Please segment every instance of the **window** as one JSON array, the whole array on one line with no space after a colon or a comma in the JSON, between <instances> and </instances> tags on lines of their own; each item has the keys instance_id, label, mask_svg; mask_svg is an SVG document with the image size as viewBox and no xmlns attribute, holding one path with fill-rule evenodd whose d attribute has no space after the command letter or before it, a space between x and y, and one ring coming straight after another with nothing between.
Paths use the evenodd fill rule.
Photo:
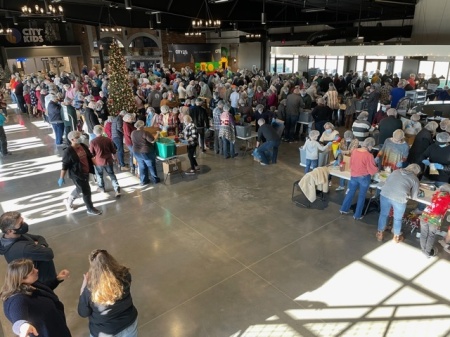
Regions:
<instances>
[{"instance_id":1,"label":"window","mask_svg":"<svg viewBox=\"0 0 450 337\"><path fill-rule=\"evenodd\" d=\"M313 68L317 68L324 72L326 72L331 75L338 73L339 75L343 74L344 65L344 61L345 57L343 56L310 56L308 62L308 67L309 69Z\"/></svg>"}]
</instances>

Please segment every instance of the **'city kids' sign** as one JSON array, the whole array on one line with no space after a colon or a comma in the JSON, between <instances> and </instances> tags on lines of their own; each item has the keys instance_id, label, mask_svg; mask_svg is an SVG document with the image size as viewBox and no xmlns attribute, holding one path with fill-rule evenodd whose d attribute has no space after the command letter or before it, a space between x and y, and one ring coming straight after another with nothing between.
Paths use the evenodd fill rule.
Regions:
<instances>
[{"instance_id":1,"label":"'city kids' sign","mask_svg":"<svg viewBox=\"0 0 450 337\"><path fill-rule=\"evenodd\" d=\"M58 24L47 22L41 27L22 27L12 28L12 32L9 34L0 37L2 40L5 39L7 41L2 41L7 46L39 45L48 44L52 44L55 42L60 40L59 28Z\"/></svg>"}]
</instances>

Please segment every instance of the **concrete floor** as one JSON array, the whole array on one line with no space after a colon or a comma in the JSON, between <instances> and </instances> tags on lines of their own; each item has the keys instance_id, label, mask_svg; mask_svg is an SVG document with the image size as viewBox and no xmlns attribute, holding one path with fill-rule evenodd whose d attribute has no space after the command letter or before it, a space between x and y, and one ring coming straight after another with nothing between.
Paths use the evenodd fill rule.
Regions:
<instances>
[{"instance_id":1,"label":"concrete floor","mask_svg":"<svg viewBox=\"0 0 450 337\"><path fill-rule=\"evenodd\" d=\"M406 243L393 244L389 233L386 242L378 243L375 238L377 215L372 213L359 222L337 212L344 193L335 191L336 180L325 209L307 209L294 205L290 200L293 181L302 178L303 170L299 166L299 143L281 144L278 165L261 166L250 156L226 160L210 151L197 157L202 171L194 177L171 177L167 183L141 188L138 179L129 173L118 173L123 194L119 201L115 199L108 180L109 193L93 193L94 204L104 212L102 216L87 216L84 206L69 214L61 203L73 185L68 178L63 188L58 188L61 149L55 147L51 128L40 120L14 114L13 121L6 127L11 155L0 160L1 211L20 210L30 225L30 232L45 236L55 253L55 262L58 269L68 268L72 277L57 288L56 292L65 305L68 325L74 337L88 336L88 321L79 317L76 310L83 273L88 270L88 253L95 248L107 249L122 263L131 268L133 298L139 313L139 336L144 337L193 337L396 336L450 336L450 294L445 283L450 279L449 256L441 249L438 258L428 259L422 255L415 237L409 237ZM11 335L10 324L2 318L5 335ZM4 272L6 263L0 263L0 273Z\"/></svg>"}]
</instances>

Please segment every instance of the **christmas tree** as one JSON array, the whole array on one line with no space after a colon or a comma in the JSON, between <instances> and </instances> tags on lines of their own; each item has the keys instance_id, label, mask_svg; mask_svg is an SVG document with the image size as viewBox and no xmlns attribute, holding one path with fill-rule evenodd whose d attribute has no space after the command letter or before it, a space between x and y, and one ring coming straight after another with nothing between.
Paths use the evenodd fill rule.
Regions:
<instances>
[{"instance_id":1,"label":"christmas tree","mask_svg":"<svg viewBox=\"0 0 450 337\"><path fill-rule=\"evenodd\" d=\"M110 48L110 56L109 60L110 76L109 88L108 107L110 114L115 115L119 114L122 109L130 113L137 113L137 110L131 86L129 85L128 76L125 59L117 43L113 43Z\"/></svg>"}]
</instances>

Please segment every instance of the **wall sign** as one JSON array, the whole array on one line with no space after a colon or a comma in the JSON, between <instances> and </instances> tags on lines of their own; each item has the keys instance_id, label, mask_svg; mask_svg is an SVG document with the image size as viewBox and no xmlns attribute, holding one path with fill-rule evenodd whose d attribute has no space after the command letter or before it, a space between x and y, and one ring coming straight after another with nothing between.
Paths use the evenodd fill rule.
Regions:
<instances>
[{"instance_id":1,"label":"wall sign","mask_svg":"<svg viewBox=\"0 0 450 337\"><path fill-rule=\"evenodd\" d=\"M52 45L55 42L62 40L59 33L59 25L56 23L46 22L44 25L31 28L26 26L12 28L12 32L9 34L0 36L0 41L2 45L7 46L20 46L33 45L38 46L46 44Z\"/></svg>"}]
</instances>

